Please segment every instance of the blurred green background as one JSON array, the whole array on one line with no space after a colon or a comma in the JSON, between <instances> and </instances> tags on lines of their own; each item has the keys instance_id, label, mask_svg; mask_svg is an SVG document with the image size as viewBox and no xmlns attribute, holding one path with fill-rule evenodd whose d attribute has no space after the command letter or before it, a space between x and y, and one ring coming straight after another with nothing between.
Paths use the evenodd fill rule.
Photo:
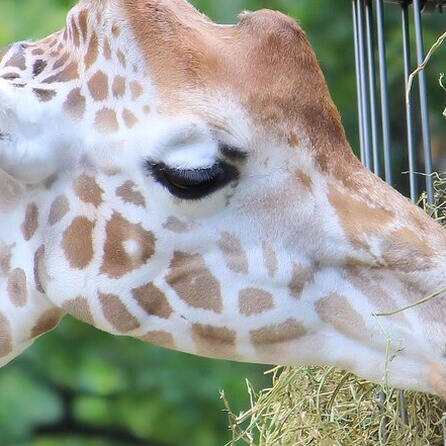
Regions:
<instances>
[{"instance_id":1,"label":"blurred green background","mask_svg":"<svg viewBox=\"0 0 446 446\"><path fill-rule=\"evenodd\" d=\"M0 446L129 446L133 445L162 446L221 446L230 440L223 405L219 398L219 390L224 389L234 409L240 410L250 405L243 378L248 377L258 389L270 384L263 374L265 367L207 360L160 349L132 340L111 337L67 317L56 331L40 339L25 354L0 371ZM228 23L236 21L237 14L245 9L274 8L296 17L306 30L324 71L335 101L341 111L349 138L356 152L358 147L357 112L351 20L351 2L345 0L195 0L194 4L217 21ZM62 27L66 13L73 4L73 0L0 0L0 47L17 40L40 38ZM387 5L386 11L393 168L395 176L395 186L406 192L409 178L401 172L407 169L404 110L404 87L402 83L402 48L399 11L395 5ZM439 73L446 70L446 49L442 48L435 56L428 69L434 161L438 169L446 169L446 123L441 114L445 105L446 97L438 84ZM446 27L446 16L425 16L425 41L429 46Z\"/></svg>"}]
</instances>

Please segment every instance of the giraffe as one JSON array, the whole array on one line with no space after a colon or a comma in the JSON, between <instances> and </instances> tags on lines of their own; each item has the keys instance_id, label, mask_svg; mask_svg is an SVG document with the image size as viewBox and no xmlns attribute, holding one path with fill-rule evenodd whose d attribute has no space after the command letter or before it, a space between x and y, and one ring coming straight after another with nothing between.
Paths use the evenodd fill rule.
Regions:
<instances>
[{"instance_id":1,"label":"giraffe","mask_svg":"<svg viewBox=\"0 0 446 446\"><path fill-rule=\"evenodd\" d=\"M317 60L303 30L294 20L276 11L244 12L236 25L216 25L184 0L82 0L69 12L64 29L42 40L14 43L0 53L0 363L4 366L68 314L109 333L128 336L164 347L213 358L272 364L328 364L341 367L377 383L385 376L393 386L430 392L446 397L446 333L444 296L382 320L378 323L372 314L405 307L446 284L446 232L431 218L361 165L352 152ZM386 361L387 339L391 339L390 361Z\"/></svg>"}]
</instances>

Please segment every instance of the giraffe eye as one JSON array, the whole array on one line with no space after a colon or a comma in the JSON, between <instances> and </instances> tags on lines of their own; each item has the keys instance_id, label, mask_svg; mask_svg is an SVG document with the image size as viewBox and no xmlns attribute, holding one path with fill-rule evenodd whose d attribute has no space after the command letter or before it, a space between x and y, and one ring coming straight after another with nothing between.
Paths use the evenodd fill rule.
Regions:
<instances>
[{"instance_id":1,"label":"giraffe eye","mask_svg":"<svg viewBox=\"0 0 446 446\"><path fill-rule=\"evenodd\" d=\"M203 198L212 193L222 188L239 177L239 173L237 169L230 164L223 161L218 161L212 166L207 168L191 169L182 169L172 168L163 163L148 162L148 167L154 179L168 189L171 194L179 198L189 200L195 200Z\"/></svg>"}]
</instances>

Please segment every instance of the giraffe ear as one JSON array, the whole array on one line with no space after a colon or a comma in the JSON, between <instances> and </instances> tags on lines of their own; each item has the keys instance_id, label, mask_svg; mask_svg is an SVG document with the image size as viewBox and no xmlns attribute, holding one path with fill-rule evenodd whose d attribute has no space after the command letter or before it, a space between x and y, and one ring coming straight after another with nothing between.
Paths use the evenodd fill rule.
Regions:
<instances>
[{"instance_id":1,"label":"giraffe ear","mask_svg":"<svg viewBox=\"0 0 446 446\"><path fill-rule=\"evenodd\" d=\"M22 88L16 87L0 78L0 168L6 172L16 180L25 184L34 184L42 182L55 173L60 166L60 158L55 149L63 144L64 132L56 121L57 116L51 116L49 109L39 102L34 93L32 88L26 85Z\"/></svg>"}]
</instances>

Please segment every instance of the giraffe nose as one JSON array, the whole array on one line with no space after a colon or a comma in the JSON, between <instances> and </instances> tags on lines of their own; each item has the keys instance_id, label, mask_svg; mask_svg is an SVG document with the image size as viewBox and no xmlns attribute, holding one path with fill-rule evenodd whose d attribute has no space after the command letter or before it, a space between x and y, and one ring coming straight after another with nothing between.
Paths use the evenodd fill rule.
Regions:
<instances>
[{"instance_id":1,"label":"giraffe nose","mask_svg":"<svg viewBox=\"0 0 446 446\"><path fill-rule=\"evenodd\" d=\"M434 391L442 398L442 400L446 402L446 365L438 363L435 363L431 365L429 372L429 382Z\"/></svg>"}]
</instances>

